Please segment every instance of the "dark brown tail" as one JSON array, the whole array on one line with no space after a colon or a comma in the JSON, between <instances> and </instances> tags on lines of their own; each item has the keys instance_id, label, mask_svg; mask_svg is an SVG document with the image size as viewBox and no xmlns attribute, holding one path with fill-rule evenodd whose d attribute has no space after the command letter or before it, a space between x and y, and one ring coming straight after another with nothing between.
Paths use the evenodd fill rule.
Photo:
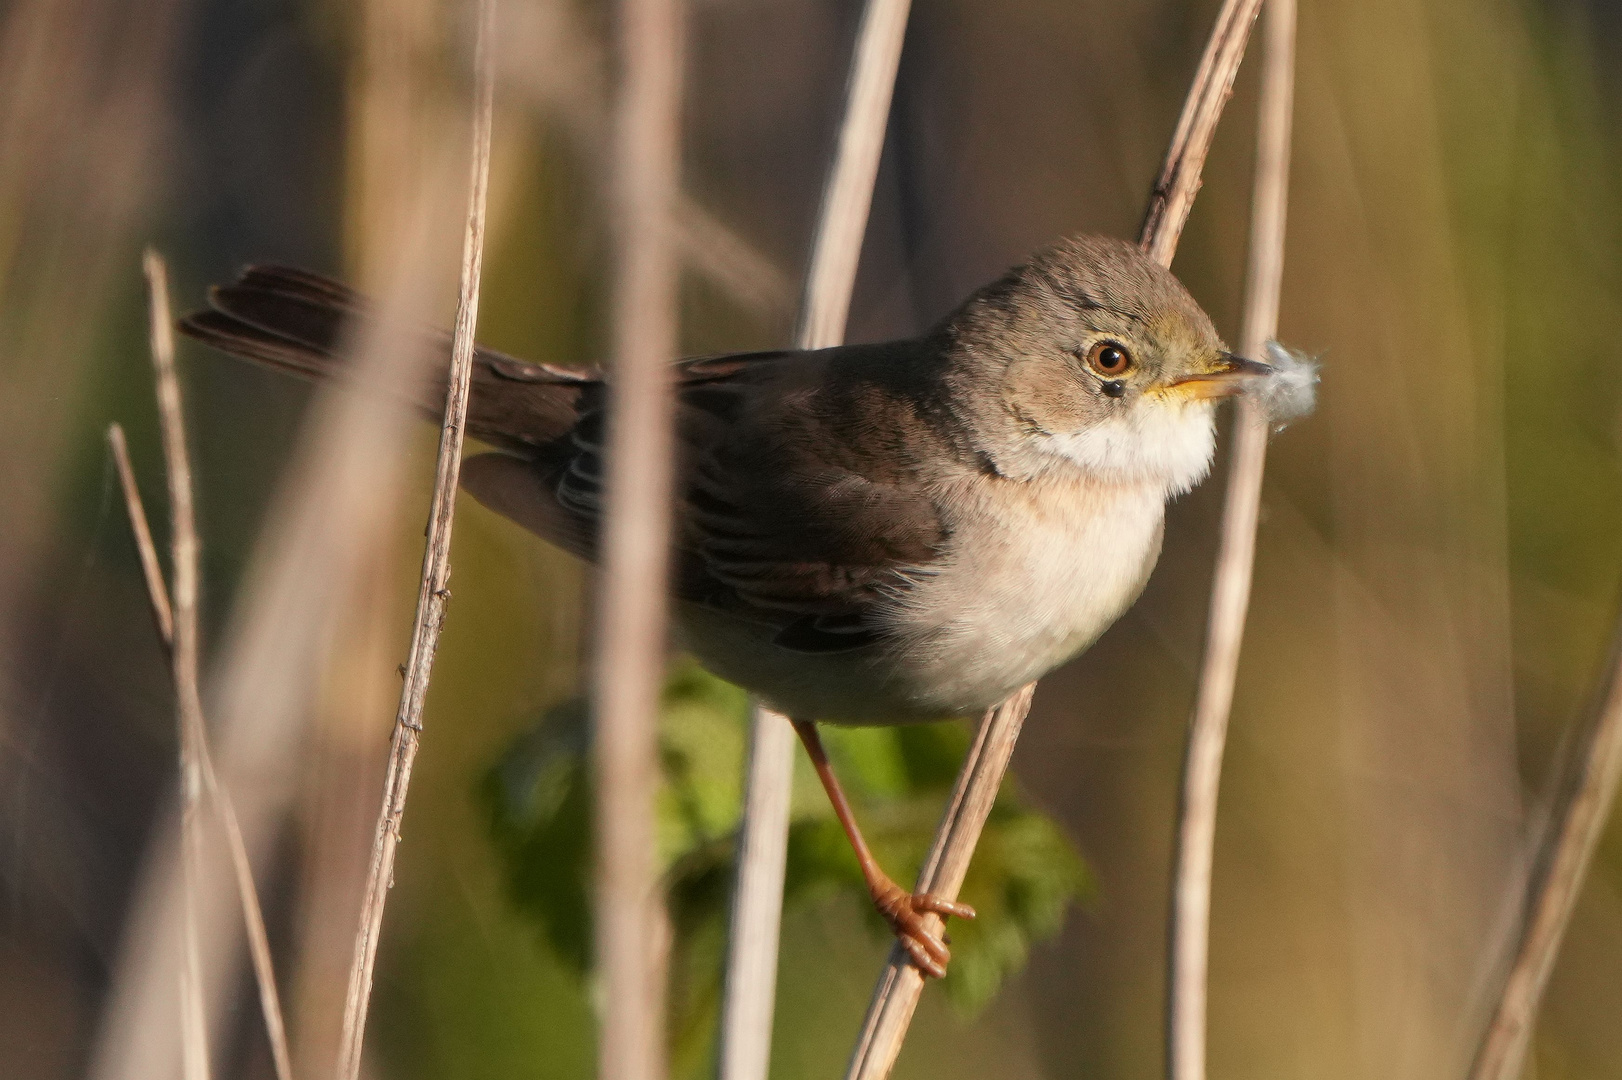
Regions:
<instances>
[{"instance_id":1,"label":"dark brown tail","mask_svg":"<svg viewBox=\"0 0 1622 1080\"><path fill-rule=\"evenodd\" d=\"M343 348L358 337L358 327L373 317L374 308L364 297L338 282L301 270L277 266L251 266L244 270L235 283L210 289L211 309L188 315L178 323L182 332L234 356L308 379L322 379L339 371L344 361ZM568 434L583 408L592 406L601 393L601 374L530 363L481 347L476 350L468 433L511 451L529 454L544 450ZM436 421L443 411L445 387L443 369L451 351L449 335L429 331L435 347L442 355L431 381L409 396Z\"/></svg>"}]
</instances>

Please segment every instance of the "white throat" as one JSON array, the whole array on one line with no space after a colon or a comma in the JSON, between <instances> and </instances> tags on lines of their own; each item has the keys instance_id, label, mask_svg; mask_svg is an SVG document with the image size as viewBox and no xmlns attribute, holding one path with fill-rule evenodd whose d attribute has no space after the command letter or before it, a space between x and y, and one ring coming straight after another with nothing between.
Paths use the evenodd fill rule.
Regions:
<instances>
[{"instance_id":1,"label":"white throat","mask_svg":"<svg viewBox=\"0 0 1622 1080\"><path fill-rule=\"evenodd\" d=\"M1080 431L1065 433L1042 433L1031 440L1045 457L1064 459L1093 477L1120 483L1148 483L1162 486L1168 499L1184 493L1200 482L1209 471L1214 451L1215 435L1212 403L1204 401L1172 401L1150 398L1137 401L1136 406Z\"/></svg>"}]
</instances>

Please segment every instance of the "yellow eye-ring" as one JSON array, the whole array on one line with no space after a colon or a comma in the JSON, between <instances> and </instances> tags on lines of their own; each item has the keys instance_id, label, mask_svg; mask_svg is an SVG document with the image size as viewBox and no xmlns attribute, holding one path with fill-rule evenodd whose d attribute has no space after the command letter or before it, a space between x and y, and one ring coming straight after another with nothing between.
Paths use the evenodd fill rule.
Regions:
<instances>
[{"instance_id":1,"label":"yellow eye-ring","mask_svg":"<svg viewBox=\"0 0 1622 1080\"><path fill-rule=\"evenodd\" d=\"M1104 340L1096 343L1090 347L1085 357L1087 365L1102 377L1113 379L1123 375L1132 368L1132 359L1125 347L1114 341Z\"/></svg>"}]
</instances>

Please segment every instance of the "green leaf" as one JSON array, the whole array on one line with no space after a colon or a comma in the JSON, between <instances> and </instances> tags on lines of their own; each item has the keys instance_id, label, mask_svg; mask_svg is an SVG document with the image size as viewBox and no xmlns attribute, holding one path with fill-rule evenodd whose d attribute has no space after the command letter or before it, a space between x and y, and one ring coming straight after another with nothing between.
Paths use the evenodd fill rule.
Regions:
<instances>
[{"instance_id":1,"label":"green leaf","mask_svg":"<svg viewBox=\"0 0 1622 1080\"><path fill-rule=\"evenodd\" d=\"M673 665L662 698L659 747L664 778L658 798L658 839L674 936L670 967L673 1062L676 1075L695 1075L708 1067L718 1004L742 785L749 705L745 693L686 660ZM590 902L592 793L587 705L575 699L549 710L533 730L515 742L486 775L481 792L514 904L536 920L548 945L583 976L589 967L592 936ZM951 923L953 958L944 987L952 1003L969 1014L983 1007L1025 963L1032 945L1057 934L1070 904L1090 890L1085 865L1056 822L1029 805L1010 780L1000 793L961 892L980 917ZM912 881L928 850L945 801L970 742L966 725L946 723L875 728L823 728L829 754L879 862L898 881ZM812 905L841 892L861 897L873 934L889 934L881 918L871 908L857 862L809 764L801 757L796 772L785 887L785 907Z\"/></svg>"}]
</instances>

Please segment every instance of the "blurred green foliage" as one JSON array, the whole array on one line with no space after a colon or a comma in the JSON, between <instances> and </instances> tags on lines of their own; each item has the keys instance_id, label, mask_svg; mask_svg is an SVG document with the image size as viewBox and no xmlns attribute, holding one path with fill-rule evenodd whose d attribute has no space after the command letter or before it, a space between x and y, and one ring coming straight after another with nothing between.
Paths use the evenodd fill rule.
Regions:
<instances>
[{"instance_id":1,"label":"blurred green foliage","mask_svg":"<svg viewBox=\"0 0 1622 1080\"><path fill-rule=\"evenodd\" d=\"M694 1075L710 1061L719 1001L749 708L744 692L683 659L673 667L663 694L660 750L664 779L659 798L659 845L674 936L670 970L673 1059L678 1075ZM484 778L483 796L513 902L536 921L549 947L583 976L591 963L592 792L587 704L577 697L549 710L534 728L514 741ZM953 960L944 986L950 1000L966 1015L981 1010L1025 963L1032 943L1057 935L1071 901L1089 895L1092 886L1082 859L1056 822L1030 805L1010 780L997 801L961 895L979 914L975 920L951 925ZM826 728L828 750L878 859L897 880L911 880L927 852L944 802L968 746L968 731L957 723L885 728ZM874 935L888 933L880 916L865 904L867 892L851 848L809 769L801 768L792 811L784 905L808 905L841 891L862 898Z\"/></svg>"}]
</instances>

